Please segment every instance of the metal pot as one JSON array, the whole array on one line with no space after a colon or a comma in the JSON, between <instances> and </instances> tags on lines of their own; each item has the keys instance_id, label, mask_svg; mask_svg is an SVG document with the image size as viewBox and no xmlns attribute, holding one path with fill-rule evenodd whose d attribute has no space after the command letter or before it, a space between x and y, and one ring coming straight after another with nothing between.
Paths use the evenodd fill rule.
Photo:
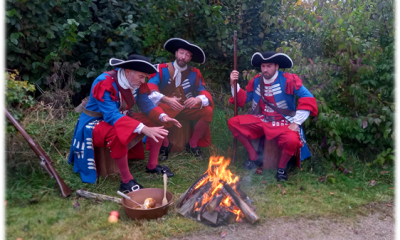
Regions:
<instances>
[{"instance_id":1,"label":"metal pot","mask_svg":"<svg viewBox=\"0 0 400 240\"><path fill-rule=\"evenodd\" d=\"M159 218L168 213L168 209L172 202L173 196L170 192L166 191L166 196L168 203L162 207L162 202L164 195L164 190L156 188L144 188L127 194L131 199L139 203L139 204L143 204L146 198L152 198L156 200L156 207L151 209L140 209L134 208L138 205L122 197L122 203L125 209L125 211L128 217L134 220L148 219L155 219Z\"/></svg>"}]
</instances>

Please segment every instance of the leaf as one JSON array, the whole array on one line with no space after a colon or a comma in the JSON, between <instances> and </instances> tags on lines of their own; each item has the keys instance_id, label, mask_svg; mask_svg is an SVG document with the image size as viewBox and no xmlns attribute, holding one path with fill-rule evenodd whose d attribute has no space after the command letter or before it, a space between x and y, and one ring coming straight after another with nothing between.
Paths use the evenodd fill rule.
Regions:
<instances>
[{"instance_id":1,"label":"leaf","mask_svg":"<svg viewBox=\"0 0 400 240\"><path fill-rule=\"evenodd\" d=\"M286 193L285 189L282 189L282 195L285 195Z\"/></svg>"},{"instance_id":2,"label":"leaf","mask_svg":"<svg viewBox=\"0 0 400 240\"><path fill-rule=\"evenodd\" d=\"M349 170L348 169L344 169L343 174L347 175L349 172Z\"/></svg>"},{"instance_id":3,"label":"leaf","mask_svg":"<svg viewBox=\"0 0 400 240\"><path fill-rule=\"evenodd\" d=\"M381 171L381 174L385 174L389 173L389 171Z\"/></svg>"},{"instance_id":4,"label":"leaf","mask_svg":"<svg viewBox=\"0 0 400 240\"><path fill-rule=\"evenodd\" d=\"M370 180L370 186L375 186L376 182L375 180Z\"/></svg>"},{"instance_id":5,"label":"leaf","mask_svg":"<svg viewBox=\"0 0 400 240\"><path fill-rule=\"evenodd\" d=\"M336 149L336 145L331 145L329 148L329 154L330 154Z\"/></svg>"},{"instance_id":6,"label":"leaf","mask_svg":"<svg viewBox=\"0 0 400 240\"><path fill-rule=\"evenodd\" d=\"M368 125L368 123L365 119L363 122L362 128L363 127L364 130Z\"/></svg>"},{"instance_id":7,"label":"leaf","mask_svg":"<svg viewBox=\"0 0 400 240\"><path fill-rule=\"evenodd\" d=\"M220 234L221 239L222 238L225 238L227 235L227 231L222 231Z\"/></svg>"},{"instance_id":8,"label":"leaf","mask_svg":"<svg viewBox=\"0 0 400 240\"><path fill-rule=\"evenodd\" d=\"M335 193L331 192L330 191L330 195L335 195Z\"/></svg>"},{"instance_id":9,"label":"leaf","mask_svg":"<svg viewBox=\"0 0 400 240\"><path fill-rule=\"evenodd\" d=\"M73 205L74 209L79 210L80 206L79 201L78 203L78 199Z\"/></svg>"},{"instance_id":10,"label":"leaf","mask_svg":"<svg viewBox=\"0 0 400 240\"><path fill-rule=\"evenodd\" d=\"M392 207L392 205L390 204L386 204L388 207Z\"/></svg>"},{"instance_id":11,"label":"leaf","mask_svg":"<svg viewBox=\"0 0 400 240\"><path fill-rule=\"evenodd\" d=\"M375 124L379 126L382 121L380 118L375 118L374 120Z\"/></svg>"},{"instance_id":12,"label":"leaf","mask_svg":"<svg viewBox=\"0 0 400 240\"><path fill-rule=\"evenodd\" d=\"M277 184L278 188L281 188L281 184Z\"/></svg>"}]
</instances>

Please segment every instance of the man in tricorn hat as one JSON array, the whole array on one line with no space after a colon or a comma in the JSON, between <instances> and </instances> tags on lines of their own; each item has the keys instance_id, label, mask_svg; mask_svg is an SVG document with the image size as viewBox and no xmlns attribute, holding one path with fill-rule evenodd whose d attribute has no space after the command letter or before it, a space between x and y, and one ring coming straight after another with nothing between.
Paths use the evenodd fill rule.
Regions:
<instances>
[{"instance_id":1,"label":"man in tricorn hat","mask_svg":"<svg viewBox=\"0 0 400 240\"><path fill-rule=\"evenodd\" d=\"M94 183L97 177L93 147L106 147L110 149L110 154L118 166L121 176L120 191L127 192L138 190L143 186L133 179L128 166L128 156L144 159L144 151L142 141L143 134L148 135L148 141L151 146L146 172L151 173L160 173L165 171L170 178L174 175L168 168L158 165L158 155L162 141L168 133L164 126L174 125L181 127L180 123L166 114L160 107L154 106L148 96L150 92L144 79L150 74L158 72L156 67L150 63L148 58L138 55L130 55L127 61L111 58L108 64L118 68L103 73L94 80L91 89L89 99L78 121L74 132L69 159L69 164L74 163L74 172L79 172L83 182ZM131 109L136 102L142 113L134 113Z\"/></svg>"},{"instance_id":2,"label":"man in tricorn hat","mask_svg":"<svg viewBox=\"0 0 400 240\"><path fill-rule=\"evenodd\" d=\"M178 119L194 120L198 120L195 126L193 134L185 147L187 151L202 159L200 147L205 147L210 146L211 142L209 125L212 120L214 104L210 93L204 89L204 80L199 70L186 64L190 61L202 64L205 62L205 54L201 48L183 39L177 38L172 38L164 43L164 49L175 55L175 62L162 63L158 65L159 71L157 73L150 75L148 85L152 92L149 97L155 105L159 106L170 116ZM171 145L165 137L160 151L161 159L166 161Z\"/></svg>"},{"instance_id":3,"label":"man in tricorn hat","mask_svg":"<svg viewBox=\"0 0 400 240\"><path fill-rule=\"evenodd\" d=\"M242 107L247 102L252 101L252 113L248 115L242 115L231 118L228 122L228 126L234 137L238 139L248 151L249 159L245 161L244 168L251 169L262 166L264 160L259 158L258 154L249 140L259 138L265 135L267 140L274 139L282 150L282 154L280 159L276 177L278 181L287 180L287 172L286 165L293 155L297 155L297 164L300 168L300 161L310 156L301 125L310 115L317 116L318 110L316 101L312 94L302 85L302 81L297 75L278 71L279 68L291 68L293 64L292 60L286 54L273 52L265 52L262 54L258 52L252 56L251 63L253 66L261 68L261 73L257 75L247 84L246 91L237 86L237 105ZM231 72L230 79L233 94L233 88L234 80L238 80L239 72L235 70ZM295 95L299 97L297 109L295 102ZM229 101L233 104L233 96Z\"/></svg>"}]
</instances>

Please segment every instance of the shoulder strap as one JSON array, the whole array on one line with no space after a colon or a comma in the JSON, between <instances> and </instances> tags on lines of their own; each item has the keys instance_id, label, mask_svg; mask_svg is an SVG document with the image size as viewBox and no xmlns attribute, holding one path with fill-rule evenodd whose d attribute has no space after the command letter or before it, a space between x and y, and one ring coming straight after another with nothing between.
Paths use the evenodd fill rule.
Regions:
<instances>
[{"instance_id":1,"label":"shoulder strap","mask_svg":"<svg viewBox=\"0 0 400 240\"><path fill-rule=\"evenodd\" d=\"M260 76L260 89L261 97L262 101L272 109L278 113L281 114L288 116L295 116L296 112L288 109L282 109L275 106L271 103L268 102L265 98L264 92L265 88L264 87L264 83L263 78L262 80Z\"/></svg>"}]
</instances>

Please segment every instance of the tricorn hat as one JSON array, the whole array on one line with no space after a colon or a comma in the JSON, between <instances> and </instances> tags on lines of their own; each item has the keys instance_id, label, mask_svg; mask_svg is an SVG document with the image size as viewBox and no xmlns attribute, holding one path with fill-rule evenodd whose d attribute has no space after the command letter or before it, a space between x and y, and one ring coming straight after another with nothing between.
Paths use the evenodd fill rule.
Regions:
<instances>
[{"instance_id":1,"label":"tricorn hat","mask_svg":"<svg viewBox=\"0 0 400 240\"><path fill-rule=\"evenodd\" d=\"M140 55L135 54L131 55L130 55L126 61L114 58L109 59L109 63L111 66L138 71L145 73L150 74L158 72L157 68L152 64L148 58Z\"/></svg>"},{"instance_id":2,"label":"tricorn hat","mask_svg":"<svg viewBox=\"0 0 400 240\"><path fill-rule=\"evenodd\" d=\"M262 54L258 52L252 55L251 64L256 67L260 67L262 63L274 63L279 65L279 68L291 68L293 67L293 63L290 57L287 55L283 53L277 53L273 51L267 51L263 53Z\"/></svg>"},{"instance_id":3,"label":"tricorn hat","mask_svg":"<svg viewBox=\"0 0 400 240\"><path fill-rule=\"evenodd\" d=\"M173 54L180 48L182 48L192 53L192 57L191 61L202 64L204 63L206 58L204 53L202 49L196 45L191 43L190 42L180 38L172 38L168 40L167 40L164 45L164 49L172 53Z\"/></svg>"}]
</instances>

